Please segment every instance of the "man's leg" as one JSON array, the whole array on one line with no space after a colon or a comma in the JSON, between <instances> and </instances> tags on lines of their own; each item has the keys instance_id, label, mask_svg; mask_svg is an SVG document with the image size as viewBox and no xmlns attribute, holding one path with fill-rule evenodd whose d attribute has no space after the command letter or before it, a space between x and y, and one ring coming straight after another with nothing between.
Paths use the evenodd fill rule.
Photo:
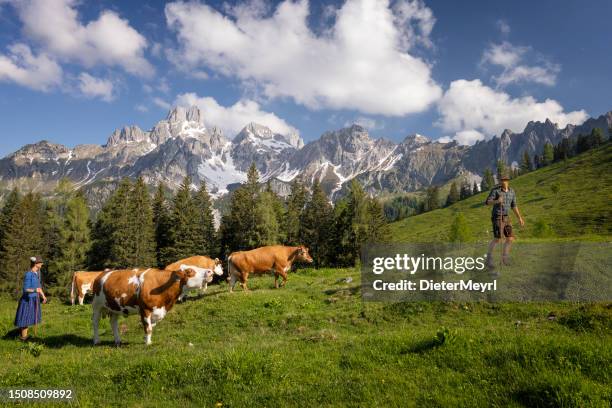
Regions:
<instances>
[{"instance_id":1,"label":"man's leg","mask_svg":"<svg viewBox=\"0 0 612 408\"><path fill-rule=\"evenodd\" d=\"M512 243L514 240L514 236L510 236L506 238L503 249L502 262L505 264L507 264L509 260L510 251L511 249Z\"/></svg>"},{"instance_id":2,"label":"man's leg","mask_svg":"<svg viewBox=\"0 0 612 408\"><path fill-rule=\"evenodd\" d=\"M500 239L498 238L494 238L490 243L488 248L487 257L487 266L492 269L495 265L494 264L493 257L493 253L496 246L500 241Z\"/></svg>"}]
</instances>

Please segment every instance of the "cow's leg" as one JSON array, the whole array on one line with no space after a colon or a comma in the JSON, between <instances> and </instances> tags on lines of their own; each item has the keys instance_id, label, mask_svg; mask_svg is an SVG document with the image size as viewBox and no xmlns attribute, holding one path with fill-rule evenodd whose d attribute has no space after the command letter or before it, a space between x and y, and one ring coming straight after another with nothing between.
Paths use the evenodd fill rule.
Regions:
<instances>
[{"instance_id":1,"label":"cow's leg","mask_svg":"<svg viewBox=\"0 0 612 408\"><path fill-rule=\"evenodd\" d=\"M115 344L116 345L120 345L121 341L119 332L118 323L119 316L117 314L113 313L112 313L110 317L110 321L113 333Z\"/></svg>"},{"instance_id":2,"label":"cow's leg","mask_svg":"<svg viewBox=\"0 0 612 408\"><path fill-rule=\"evenodd\" d=\"M95 304L95 302L94 301L93 308L93 315L92 319L93 331L93 341L94 345L99 344L100 340L99 339L99 324L101 312L101 307Z\"/></svg>"},{"instance_id":3,"label":"cow's leg","mask_svg":"<svg viewBox=\"0 0 612 408\"><path fill-rule=\"evenodd\" d=\"M151 342L151 337L153 329L153 327L151 317L151 311L149 310L142 310L141 313L141 319L143 326L143 327L145 334L145 344L150 346Z\"/></svg>"},{"instance_id":4,"label":"cow's leg","mask_svg":"<svg viewBox=\"0 0 612 408\"><path fill-rule=\"evenodd\" d=\"M84 299L85 295L79 295L78 298L79 305L81 305L81 307L84 303ZM74 305L74 302L73 303Z\"/></svg>"},{"instance_id":5,"label":"cow's leg","mask_svg":"<svg viewBox=\"0 0 612 408\"><path fill-rule=\"evenodd\" d=\"M238 279L235 273L232 273L229 278L229 289L230 293L232 293L236 284L238 281Z\"/></svg>"},{"instance_id":6,"label":"cow's leg","mask_svg":"<svg viewBox=\"0 0 612 408\"><path fill-rule=\"evenodd\" d=\"M275 288L278 288L278 281L279 273L276 271L274 271L274 275L275 279L274 280L274 284Z\"/></svg>"},{"instance_id":7,"label":"cow's leg","mask_svg":"<svg viewBox=\"0 0 612 408\"><path fill-rule=\"evenodd\" d=\"M242 273L240 277L240 283L243 290L243 291L248 292L247 282L248 280L248 273Z\"/></svg>"}]
</instances>

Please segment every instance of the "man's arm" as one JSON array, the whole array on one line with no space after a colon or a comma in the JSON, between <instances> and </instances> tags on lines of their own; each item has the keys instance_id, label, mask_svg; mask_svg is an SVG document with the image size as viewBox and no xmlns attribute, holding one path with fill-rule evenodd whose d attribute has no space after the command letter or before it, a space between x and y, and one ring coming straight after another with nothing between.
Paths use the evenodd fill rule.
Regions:
<instances>
[{"instance_id":1,"label":"man's arm","mask_svg":"<svg viewBox=\"0 0 612 408\"><path fill-rule=\"evenodd\" d=\"M521 226L524 226L524 219L523 219L517 206L513 206L512 209L514 213L517 217Z\"/></svg>"},{"instance_id":2,"label":"man's arm","mask_svg":"<svg viewBox=\"0 0 612 408\"><path fill-rule=\"evenodd\" d=\"M497 194L497 192L494 188L490 193L485 202L486 205L492 205L501 202L501 195Z\"/></svg>"}]
</instances>

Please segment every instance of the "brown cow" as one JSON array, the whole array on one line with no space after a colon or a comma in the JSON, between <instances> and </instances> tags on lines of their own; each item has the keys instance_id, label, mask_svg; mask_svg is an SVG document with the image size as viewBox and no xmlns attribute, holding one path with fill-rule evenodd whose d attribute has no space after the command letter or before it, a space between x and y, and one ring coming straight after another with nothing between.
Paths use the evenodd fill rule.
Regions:
<instances>
[{"instance_id":1,"label":"brown cow","mask_svg":"<svg viewBox=\"0 0 612 408\"><path fill-rule=\"evenodd\" d=\"M118 326L118 317L122 314L126 316L139 312L145 333L145 341L147 345L151 344L151 337L153 328L166 314L171 309L182 292L183 287L201 287L203 280L212 279L213 272L209 270L187 268L183 270L170 271L154 269L138 269L109 271L102 274L94 281L93 318L93 341L95 345L100 342L98 332L99 321L103 310L110 313L111 325L116 345L121 343Z\"/></svg>"},{"instance_id":2,"label":"brown cow","mask_svg":"<svg viewBox=\"0 0 612 408\"><path fill-rule=\"evenodd\" d=\"M247 285L247 281L249 273L265 273L269 271L273 271L275 276L275 287L278 288L278 277L281 276L283 280L282 286L285 286L287 279L287 274L291 267L293 262L298 261L302 261L312 263L313 261L309 254L308 249L304 246L266 246L248 251L240 251L232 253L228 258L228 280L231 293L238 279L244 291L248 290Z\"/></svg>"},{"instance_id":3,"label":"brown cow","mask_svg":"<svg viewBox=\"0 0 612 408\"><path fill-rule=\"evenodd\" d=\"M175 262L165 267L164 270L174 270L183 269L189 267L195 267L213 270L214 274L221 276L223 273L222 262L217 258L213 259L206 256L192 256ZM189 290L186 286L178 300L179 302L183 300ZM208 281L204 280L202 288L200 288L202 293L207 290Z\"/></svg>"},{"instance_id":4,"label":"brown cow","mask_svg":"<svg viewBox=\"0 0 612 408\"><path fill-rule=\"evenodd\" d=\"M71 285L71 290L70 294L71 304L74 305L75 303L75 288L78 295L78 299L79 305L83 305L83 302L86 294L92 290L93 283L97 277L103 273L102 271L91 272L85 271L78 271L74 272Z\"/></svg>"}]
</instances>

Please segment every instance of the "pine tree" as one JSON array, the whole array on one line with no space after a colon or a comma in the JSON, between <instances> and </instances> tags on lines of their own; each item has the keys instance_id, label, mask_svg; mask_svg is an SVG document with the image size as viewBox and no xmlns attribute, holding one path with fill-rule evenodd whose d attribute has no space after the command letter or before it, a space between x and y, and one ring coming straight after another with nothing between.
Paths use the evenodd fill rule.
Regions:
<instances>
[{"instance_id":1,"label":"pine tree","mask_svg":"<svg viewBox=\"0 0 612 408\"><path fill-rule=\"evenodd\" d=\"M297 245L301 243L300 234L300 220L306 204L306 190L302 182L296 177L291 183L291 190L287 200L287 209L284 220L286 239L285 241L287 245Z\"/></svg>"},{"instance_id":2,"label":"pine tree","mask_svg":"<svg viewBox=\"0 0 612 408\"><path fill-rule=\"evenodd\" d=\"M541 156L536 154L534 156L534 169L539 169L541 166L541 161L542 163Z\"/></svg>"},{"instance_id":3,"label":"pine tree","mask_svg":"<svg viewBox=\"0 0 612 408\"><path fill-rule=\"evenodd\" d=\"M459 192L457 188L456 182L453 181L451 184L448 197L447 198L446 205L448 206L453 204L459 201L460 197Z\"/></svg>"},{"instance_id":4,"label":"pine tree","mask_svg":"<svg viewBox=\"0 0 612 408\"><path fill-rule=\"evenodd\" d=\"M590 134L590 144L592 148L598 147L604 143L604 137L602 129L598 128L593 128Z\"/></svg>"},{"instance_id":5,"label":"pine tree","mask_svg":"<svg viewBox=\"0 0 612 408\"><path fill-rule=\"evenodd\" d=\"M11 287L16 289L21 287L24 272L28 269L30 264L29 259L32 256L41 256L44 251L44 242L40 228L45 223L43 207L39 195L32 193L28 193L20 200L12 212L3 242L3 248L0 257L0 270L2 274L3 281L7 283Z\"/></svg>"},{"instance_id":6,"label":"pine tree","mask_svg":"<svg viewBox=\"0 0 612 408\"><path fill-rule=\"evenodd\" d=\"M7 233L13 214L13 213L19 204L21 197L18 189L14 188L9 194L6 199L4 205L0 214L0 253L2 252L3 246L3 242Z\"/></svg>"},{"instance_id":7,"label":"pine tree","mask_svg":"<svg viewBox=\"0 0 612 408\"><path fill-rule=\"evenodd\" d=\"M63 224L59 233L59 253L56 258L52 258L57 269L54 279L57 285L63 288L68 286L73 272L84 269L86 265L87 255L90 245L89 211L85 197L81 194L75 194L67 203L63 219Z\"/></svg>"},{"instance_id":8,"label":"pine tree","mask_svg":"<svg viewBox=\"0 0 612 408\"><path fill-rule=\"evenodd\" d=\"M469 226L465 217L460 211L456 215L450 228L449 240L452 242L466 242L470 240L471 232Z\"/></svg>"},{"instance_id":9,"label":"pine tree","mask_svg":"<svg viewBox=\"0 0 612 408\"><path fill-rule=\"evenodd\" d=\"M198 212L191 194L191 178L185 177L173 200L173 206L171 214L170 244L163 257L172 262L191 256L198 255L200 237L199 236Z\"/></svg>"},{"instance_id":10,"label":"pine tree","mask_svg":"<svg viewBox=\"0 0 612 408\"><path fill-rule=\"evenodd\" d=\"M474 181L472 189L472 195L478 194L479 190L478 182Z\"/></svg>"},{"instance_id":11,"label":"pine tree","mask_svg":"<svg viewBox=\"0 0 612 408\"><path fill-rule=\"evenodd\" d=\"M492 189L495 185L493 174L490 168L486 168L484 172L483 178L481 184L481 191L488 191Z\"/></svg>"},{"instance_id":12,"label":"pine tree","mask_svg":"<svg viewBox=\"0 0 612 408\"><path fill-rule=\"evenodd\" d=\"M156 254L155 227L150 197L146 185L140 176L135 183L129 195L129 219L128 228L126 235L130 238L129 249L130 253L128 257L129 266L134 267L146 267L156 265Z\"/></svg>"},{"instance_id":13,"label":"pine tree","mask_svg":"<svg viewBox=\"0 0 612 408\"><path fill-rule=\"evenodd\" d=\"M424 211L431 211L440 208L439 190L439 186L429 186L426 192L426 196L424 204Z\"/></svg>"},{"instance_id":14,"label":"pine tree","mask_svg":"<svg viewBox=\"0 0 612 408\"><path fill-rule=\"evenodd\" d=\"M276 199L274 195L271 191L264 191L258 195L255 211L255 215L257 222L256 235L257 237L254 246L259 247L259 246L272 245L280 243L280 224L278 218L277 212L275 211Z\"/></svg>"},{"instance_id":15,"label":"pine tree","mask_svg":"<svg viewBox=\"0 0 612 408\"><path fill-rule=\"evenodd\" d=\"M167 249L170 243L170 216L165 195L166 188L163 182L160 182L156 190L153 200L152 206L153 216L153 220L155 227L156 254L157 266L161 268L173 262L172 260L163 258L168 251Z\"/></svg>"},{"instance_id":16,"label":"pine tree","mask_svg":"<svg viewBox=\"0 0 612 408\"><path fill-rule=\"evenodd\" d=\"M533 170L533 169L530 157L526 149L523 154L522 159L520 166L520 170L523 174Z\"/></svg>"},{"instance_id":17,"label":"pine tree","mask_svg":"<svg viewBox=\"0 0 612 408\"><path fill-rule=\"evenodd\" d=\"M124 178L120 183L112 198L111 219L110 250L108 263L104 266L112 268L126 268L138 266L132 263L133 257L132 229L134 225L132 221L132 208L131 200L132 196L131 192L133 187L130 179Z\"/></svg>"},{"instance_id":18,"label":"pine tree","mask_svg":"<svg viewBox=\"0 0 612 408\"><path fill-rule=\"evenodd\" d=\"M552 144L548 142L544 143L543 154L542 166L546 166L552 163L554 159L554 149Z\"/></svg>"},{"instance_id":19,"label":"pine tree","mask_svg":"<svg viewBox=\"0 0 612 408\"><path fill-rule=\"evenodd\" d=\"M211 198L206 187L205 181L202 181L199 189L194 196L194 200L198 215L198 254L214 257L218 254L216 231L215 232L213 209Z\"/></svg>"},{"instance_id":20,"label":"pine tree","mask_svg":"<svg viewBox=\"0 0 612 408\"><path fill-rule=\"evenodd\" d=\"M129 248L130 248L128 232L130 221L130 192L132 187L129 178L124 178L106 202L98 214L91 233L91 249L88 255L88 264L91 270L100 270L106 268L114 268L129 267L130 259Z\"/></svg>"},{"instance_id":21,"label":"pine tree","mask_svg":"<svg viewBox=\"0 0 612 408\"><path fill-rule=\"evenodd\" d=\"M463 200L471 196L472 194L472 190L470 185L467 181L463 183L460 190L460 199Z\"/></svg>"},{"instance_id":22,"label":"pine tree","mask_svg":"<svg viewBox=\"0 0 612 408\"><path fill-rule=\"evenodd\" d=\"M333 222L333 209L325 193L316 179L312 186L312 192L299 220L298 226L299 230L298 234L301 239L299 243L307 246L314 261L314 267L320 267L327 263L331 254L331 248L333 244L330 241Z\"/></svg>"},{"instance_id":23,"label":"pine tree","mask_svg":"<svg viewBox=\"0 0 612 408\"><path fill-rule=\"evenodd\" d=\"M368 216L368 228L367 241L377 243L390 241L391 233L390 227L386 219L380 202L374 198L369 198L367 208Z\"/></svg>"}]
</instances>

